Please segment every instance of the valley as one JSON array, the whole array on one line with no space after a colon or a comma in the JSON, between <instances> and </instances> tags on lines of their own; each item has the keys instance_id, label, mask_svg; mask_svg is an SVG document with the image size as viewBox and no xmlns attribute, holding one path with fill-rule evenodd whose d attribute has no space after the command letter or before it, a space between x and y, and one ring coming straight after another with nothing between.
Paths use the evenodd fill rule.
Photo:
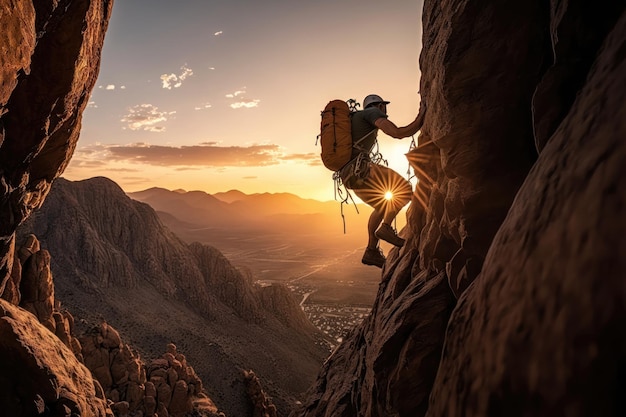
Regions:
<instances>
[{"instance_id":1,"label":"valley","mask_svg":"<svg viewBox=\"0 0 626 417\"><path fill-rule=\"evenodd\" d=\"M168 224L166 217L165 222L174 232L189 243L196 241L217 248L237 268L245 274L251 275L256 283L262 286L277 283L285 284L296 296L308 318L313 324L336 342L368 314L374 301L380 280L380 269L363 265L360 261L364 247L351 236L335 235L322 241L322 235L297 235L286 233L273 233L263 230L247 230L207 228L181 228L179 224Z\"/></svg>"},{"instance_id":2,"label":"valley","mask_svg":"<svg viewBox=\"0 0 626 417\"><path fill-rule=\"evenodd\" d=\"M366 223L370 212L368 207L359 205L359 214L351 207L344 207L347 231L344 235L339 202L297 204L298 213L288 212L295 204L281 204L281 195L269 195L264 198L272 203L261 207L255 202L246 203L246 199L258 201L258 197L238 194L239 200L223 202L230 217L219 223L212 220L217 218L226 219L214 200L210 207L198 197L198 192L188 193L153 189L138 193L129 193L130 197L150 204L157 212L162 221L177 235L187 243L198 242L215 247L239 270L261 286L282 283L292 291L311 322L334 341L338 341L368 314L374 301L380 281L380 269L363 265L360 261L366 242ZM236 211L232 209L236 203L242 220L232 221ZM389 244L381 243L386 254L390 248ZM397 219L404 218L404 212Z\"/></svg>"}]
</instances>

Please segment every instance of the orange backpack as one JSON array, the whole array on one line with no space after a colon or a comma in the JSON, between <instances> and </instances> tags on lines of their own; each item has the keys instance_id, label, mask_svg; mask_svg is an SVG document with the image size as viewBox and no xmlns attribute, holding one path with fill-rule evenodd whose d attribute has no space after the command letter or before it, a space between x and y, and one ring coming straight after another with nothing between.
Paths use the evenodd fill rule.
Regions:
<instances>
[{"instance_id":1,"label":"orange backpack","mask_svg":"<svg viewBox=\"0 0 626 417\"><path fill-rule=\"evenodd\" d=\"M321 131L320 135L321 153L321 158L325 167L333 171L338 171L351 160L353 144L351 130L351 113L356 109L357 103L353 100L344 101L344 100L337 99L329 102L321 113Z\"/></svg>"}]
</instances>

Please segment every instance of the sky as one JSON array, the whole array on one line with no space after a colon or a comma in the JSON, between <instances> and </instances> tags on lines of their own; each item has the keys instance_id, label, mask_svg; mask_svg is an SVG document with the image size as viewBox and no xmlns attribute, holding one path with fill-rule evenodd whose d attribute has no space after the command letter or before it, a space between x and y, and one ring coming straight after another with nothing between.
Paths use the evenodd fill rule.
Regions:
<instances>
[{"instance_id":1,"label":"sky","mask_svg":"<svg viewBox=\"0 0 626 417\"><path fill-rule=\"evenodd\" d=\"M287 192L324 201L334 199L332 173L322 165L316 140L320 127L320 112L330 100L355 98L360 103L367 94L376 93L392 103L388 107L389 118L400 127L414 120L419 108L419 55L421 47L421 0L394 0L387 2L362 0L116 0L106 36L98 79L83 117L81 135L71 162L63 175L67 179L78 180L99 176L109 177L129 193L153 187L204 191L211 194L236 189L248 194ZM409 149L411 138L395 140L379 132L380 149L392 168L406 176L408 164L404 155Z\"/></svg>"}]
</instances>

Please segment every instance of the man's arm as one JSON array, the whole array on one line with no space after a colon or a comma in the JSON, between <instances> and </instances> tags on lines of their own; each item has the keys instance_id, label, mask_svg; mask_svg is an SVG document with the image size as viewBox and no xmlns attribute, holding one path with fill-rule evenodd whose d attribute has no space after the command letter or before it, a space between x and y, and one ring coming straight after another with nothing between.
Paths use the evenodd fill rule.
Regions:
<instances>
[{"instance_id":1,"label":"man's arm","mask_svg":"<svg viewBox=\"0 0 626 417\"><path fill-rule=\"evenodd\" d=\"M373 123L386 134L394 138L399 139L414 135L418 131L421 129L424 121L426 110L425 102L420 108L420 111L413 122L403 127L399 127L386 118L379 118Z\"/></svg>"}]
</instances>

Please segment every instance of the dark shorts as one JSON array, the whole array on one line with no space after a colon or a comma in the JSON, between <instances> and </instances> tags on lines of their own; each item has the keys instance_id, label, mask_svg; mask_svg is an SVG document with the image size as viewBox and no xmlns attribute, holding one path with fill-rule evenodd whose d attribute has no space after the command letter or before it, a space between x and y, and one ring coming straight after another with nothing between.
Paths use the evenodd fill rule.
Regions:
<instances>
[{"instance_id":1,"label":"dark shorts","mask_svg":"<svg viewBox=\"0 0 626 417\"><path fill-rule=\"evenodd\" d=\"M351 177L346 177L344 181L345 186L352 190L362 201L376 209L387 211L392 208L396 212L410 202L412 194L412 188L411 183L402 176L388 167L372 163L369 163L369 167L367 174L364 178ZM387 199L386 196L387 192L391 192L391 198Z\"/></svg>"}]
</instances>

